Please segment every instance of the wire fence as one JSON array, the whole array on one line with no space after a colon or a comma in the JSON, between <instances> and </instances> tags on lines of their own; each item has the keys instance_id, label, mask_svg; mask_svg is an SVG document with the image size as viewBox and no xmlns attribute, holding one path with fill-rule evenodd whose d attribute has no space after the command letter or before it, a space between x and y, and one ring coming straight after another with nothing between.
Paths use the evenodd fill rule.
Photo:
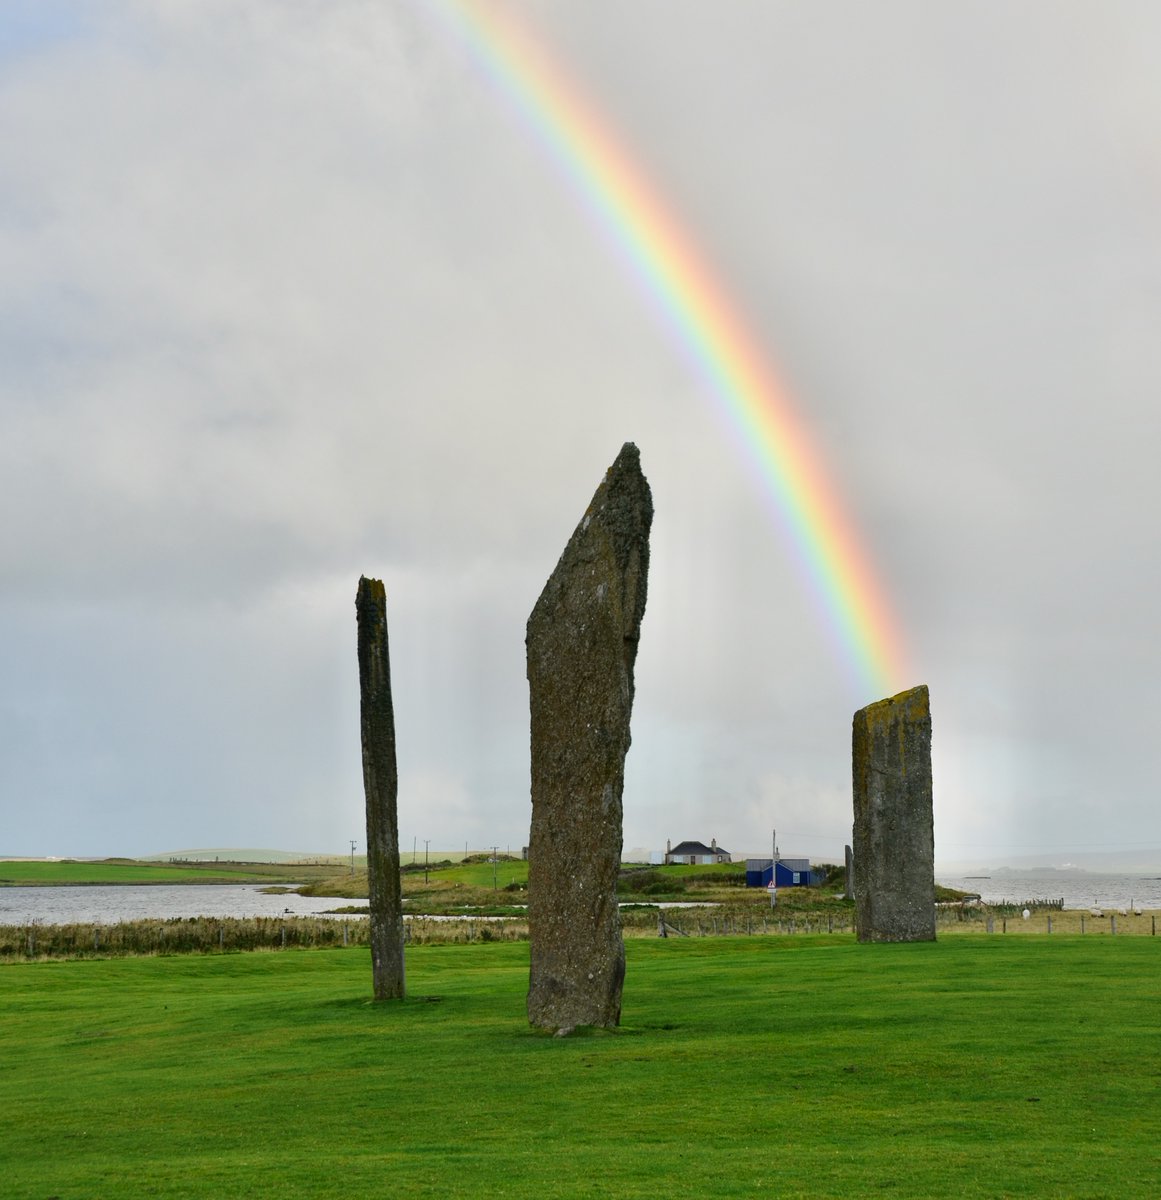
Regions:
<instances>
[{"instance_id":1,"label":"wire fence","mask_svg":"<svg viewBox=\"0 0 1161 1200\"><path fill-rule=\"evenodd\" d=\"M369 920L287 916L248 918L174 918L99 924L95 923L0 925L0 963L36 959L63 959L178 954L213 954L369 945ZM626 909L621 916L624 937L695 938L733 936L851 935L856 932L854 908L849 904L832 912L780 914L770 909L715 908L665 909L643 906ZM1030 901L1023 905L939 905L936 909L936 930L944 934L1157 936L1157 913L1138 910L1065 910L1055 901ZM528 939L528 918L407 916L404 926L405 942L415 945L523 941Z\"/></svg>"},{"instance_id":2,"label":"wire fence","mask_svg":"<svg viewBox=\"0 0 1161 1200\"><path fill-rule=\"evenodd\" d=\"M1096 908L1089 910L1063 909L1062 905L1030 901L1023 905L1011 904L988 906L949 906L937 909L937 927L950 932L959 931L1001 935L1066 935L1157 936L1157 916L1156 912L1127 908L1108 910Z\"/></svg>"},{"instance_id":3,"label":"wire fence","mask_svg":"<svg viewBox=\"0 0 1161 1200\"><path fill-rule=\"evenodd\" d=\"M781 919L772 919L768 913L676 916L662 910L648 928L625 929L628 935L646 936L651 932L660 937L695 937L817 934L849 933L853 931L853 920L850 916L830 914L819 916L802 915Z\"/></svg>"}]
</instances>

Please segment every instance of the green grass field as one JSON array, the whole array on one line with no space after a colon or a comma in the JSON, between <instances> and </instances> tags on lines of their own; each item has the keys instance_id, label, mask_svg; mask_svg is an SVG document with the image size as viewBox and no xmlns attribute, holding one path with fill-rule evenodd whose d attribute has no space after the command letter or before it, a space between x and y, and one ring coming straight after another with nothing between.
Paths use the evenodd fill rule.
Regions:
<instances>
[{"instance_id":1,"label":"green grass field","mask_svg":"<svg viewBox=\"0 0 1161 1200\"><path fill-rule=\"evenodd\" d=\"M221 862L159 863L125 859L95 860L66 860L56 861L28 860L0 860L0 886L37 886L111 884L166 884L295 882L333 875L335 865Z\"/></svg>"},{"instance_id":2,"label":"green grass field","mask_svg":"<svg viewBox=\"0 0 1161 1200\"><path fill-rule=\"evenodd\" d=\"M1155 1197L1161 1187L1161 944L1151 938L1005 938L967 935L927 944L859 946L850 938L725 938L630 942L622 1029L556 1040L530 1032L523 1011L528 959L527 944L417 946L408 950L408 1001L370 1004L370 968L366 949L25 963L0 967L0 1191L8 1198L184 1197L742 1197Z\"/></svg>"}]
</instances>

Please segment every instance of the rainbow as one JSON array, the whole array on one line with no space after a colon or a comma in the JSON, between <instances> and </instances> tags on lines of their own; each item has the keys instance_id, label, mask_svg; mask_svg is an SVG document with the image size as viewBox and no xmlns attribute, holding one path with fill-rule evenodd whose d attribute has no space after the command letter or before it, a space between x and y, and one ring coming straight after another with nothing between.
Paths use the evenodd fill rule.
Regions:
<instances>
[{"instance_id":1,"label":"rainbow","mask_svg":"<svg viewBox=\"0 0 1161 1200\"><path fill-rule=\"evenodd\" d=\"M785 524L845 655L861 685L875 698L897 691L907 675L902 641L884 595L833 483L828 479L783 386L688 234L682 229L591 102L511 14L489 0L430 0L431 6L514 105L570 178L669 320L754 460L760 477Z\"/></svg>"}]
</instances>

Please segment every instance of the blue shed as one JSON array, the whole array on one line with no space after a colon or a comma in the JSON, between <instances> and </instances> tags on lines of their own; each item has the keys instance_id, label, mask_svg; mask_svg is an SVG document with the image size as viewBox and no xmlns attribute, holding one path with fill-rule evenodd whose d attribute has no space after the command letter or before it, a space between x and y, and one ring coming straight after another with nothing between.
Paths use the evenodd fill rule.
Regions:
<instances>
[{"instance_id":1,"label":"blue shed","mask_svg":"<svg viewBox=\"0 0 1161 1200\"><path fill-rule=\"evenodd\" d=\"M776 860L768 859L746 859L746 887L768 887L772 878L778 888L797 886L812 886L815 882L809 860L801 858L780 858Z\"/></svg>"}]
</instances>

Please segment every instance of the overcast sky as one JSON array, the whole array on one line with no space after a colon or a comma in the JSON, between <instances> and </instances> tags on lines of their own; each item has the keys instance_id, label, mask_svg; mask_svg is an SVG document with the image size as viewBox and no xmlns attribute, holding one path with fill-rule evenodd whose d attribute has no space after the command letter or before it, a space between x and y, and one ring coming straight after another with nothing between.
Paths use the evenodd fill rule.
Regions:
<instances>
[{"instance_id":1,"label":"overcast sky","mask_svg":"<svg viewBox=\"0 0 1161 1200\"><path fill-rule=\"evenodd\" d=\"M400 763L400 843L446 849L525 845L530 821L524 622L571 531L624 440L638 443L657 509L624 803L626 851L691 837L756 854L777 826L781 851L835 859L851 836L850 723L866 695L717 401L556 163L426 0L6 0L0 20L0 854L134 855L198 847L364 848L354 597L361 572L386 584ZM705 255L788 384L904 629L915 678L932 689L936 859L993 865L1042 849L1062 861L1096 848L1161 860L1161 645L1158 640L1161 380L1161 8L1149 0L829 3L539 0L518 6L525 23L597 104Z\"/></svg>"}]
</instances>

